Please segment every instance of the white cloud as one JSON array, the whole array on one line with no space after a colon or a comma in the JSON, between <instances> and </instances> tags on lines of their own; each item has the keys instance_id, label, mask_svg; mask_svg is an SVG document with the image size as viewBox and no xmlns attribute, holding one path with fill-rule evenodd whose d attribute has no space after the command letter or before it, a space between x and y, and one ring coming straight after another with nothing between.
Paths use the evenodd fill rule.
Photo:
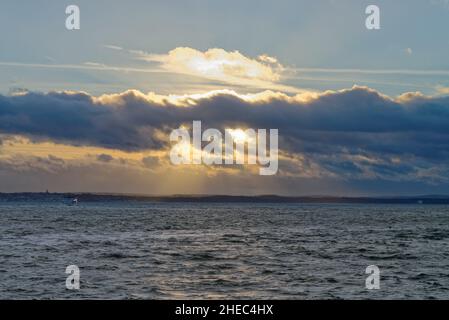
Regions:
<instances>
[{"instance_id":1,"label":"white cloud","mask_svg":"<svg viewBox=\"0 0 449 320\"><path fill-rule=\"evenodd\" d=\"M191 74L221 80L252 79L276 82L280 80L280 74L277 61L275 58L264 55L259 57L259 60L249 58L237 51L230 52L217 48L210 49L204 52L194 49L186 47L179 47L172 50L167 54L157 55L159 54L148 54L141 56L144 60L161 63L163 68L175 72Z\"/></svg>"},{"instance_id":2,"label":"white cloud","mask_svg":"<svg viewBox=\"0 0 449 320\"><path fill-rule=\"evenodd\" d=\"M437 92L440 94L444 95L448 95L449 93L449 87L442 86L438 86L437 88Z\"/></svg>"},{"instance_id":3,"label":"white cloud","mask_svg":"<svg viewBox=\"0 0 449 320\"><path fill-rule=\"evenodd\" d=\"M285 69L276 58L264 54L254 58L247 57L238 51L229 51L219 48L215 48L209 49L203 52L189 47L179 47L170 51L166 54L151 54L140 51L130 51L141 59L149 62L158 63L162 69L170 72L190 75L223 82L230 84L285 91L288 92L302 92L302 90L281 84L282 73Z\"/></svg>"},{"instance_id":4,"label":"white cloud","mask_svg":"<svg viewBox=\"0 0 449 320\"><path fill-rule=\"evenodd\" d=\"M123 50L123 48L119 46L113 45L104 45L104 47L110 49L119 51Z\"/></svg>"}]
</instances>

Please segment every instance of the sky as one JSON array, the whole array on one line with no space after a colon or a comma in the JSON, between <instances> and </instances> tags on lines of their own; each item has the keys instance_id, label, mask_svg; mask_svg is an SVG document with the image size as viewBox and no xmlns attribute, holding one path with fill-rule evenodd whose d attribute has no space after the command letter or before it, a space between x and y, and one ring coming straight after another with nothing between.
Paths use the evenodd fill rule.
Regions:
<instances>
[{"instance_id":1,"label":"sky","mask_svg":"<svg viewBox=\"0 0 449 320\"><path fill-rule=\"evenodd\" d=\"M350 0L286 1L196 1L100 1L4 0L0 15L0 192L40 191L71 192L111 192L149 194L195 194L374 195L449 194L449 168L446 160L449 149L449 2L445 0L358 1ZM250 166L174 166L170 161L169 131L189 124L200 119L207 127L220 129L275 128L279 130L279 172L272 176L261 176ZM367 30L365 8L372 3L380 7L380 30ZM80 8L80 30L67 30L65 8L74 4Z\"/></svg>"}]
</instances>

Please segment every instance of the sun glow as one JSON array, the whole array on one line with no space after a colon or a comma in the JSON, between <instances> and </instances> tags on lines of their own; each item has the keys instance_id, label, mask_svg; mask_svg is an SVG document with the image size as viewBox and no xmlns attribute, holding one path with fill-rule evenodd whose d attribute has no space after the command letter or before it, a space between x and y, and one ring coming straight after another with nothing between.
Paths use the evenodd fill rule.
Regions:
<instances>
[{"instance_id":1,"label":"sun glow","mask_svg":"<svg viewBox=\"0 0 449 320\"><path fill-rule=\"evenodd\" d=\"M235 142L247 142L249 139L249 137L243 129L227 129L227 130L230 134Z\"/></svg>"}]
</instances>

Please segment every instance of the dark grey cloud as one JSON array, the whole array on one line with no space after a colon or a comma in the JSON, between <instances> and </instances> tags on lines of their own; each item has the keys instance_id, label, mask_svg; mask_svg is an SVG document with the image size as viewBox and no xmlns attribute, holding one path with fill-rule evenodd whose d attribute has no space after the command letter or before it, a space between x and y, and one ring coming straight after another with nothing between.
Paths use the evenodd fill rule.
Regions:
<instances>
[{"instance_id":1,"label":"dark grey cloud","mask_svg":"<svg viewBox=\"0 0 449 320\"><path fill-rule=\"evenodd\" d=\"M157 167L160 163L160 159L156 157L145 157L142 159L142 163L143 163L145 167L152 168Z\"/></svg>"},{"instance_id":2,"label":"dark grey cloud","mask_svg":"<svg viewBox=\"0 0 449 320\"><path fill-rule=\"evenodd\" d=\"M64 159L51 155L46 156L48 157L32 156L18 156L11 158L4 158L0 159L0 170L12 172L27 173L35 171L44 171L50 173L57 173L63 171L67 165ZM13 181L8 181L9 184Z\"/></svg>"},{"instance_id":3,"label":"dark grey cloud","mask_svg":"<svg viewBox=\"0 0 449 320\"><path fill-rule=\"evenodd\" d=\"M101 162L105 162L107 163L112 161L113 159L114 161L114 157L108 154L99 154L101 155L97 155L97 160Z\"/></svg>"},{"instance_id":4,"label":"dark grey cloud","mask_svg":"<svg viewBox=\"0 0 449 320\"><path fill-rule=\"evenodd\" d=\"M133 91L98 99L83 93L39 93L27 92L11 96L0 96L0 133L24 135L34 140L48 140L75 145L85 145L132 151L165 148L168 140L162 138L160 132L168 133L172 129L195 120L201 120L204 127L221 128L243 126L253 128L278 128L280 136L280 147L284 152L301 153L327 170L344 175L367 177L381 177L412 176L423 177L423 169L439 168L438 176L447 177L446 160L449 155L449 97L424 97L413 93L393 100L373 90L360 86L345 91L324 93L313 99L295 99L273 94L249 101L229 93L222 93L200 98L191 98L189 107L179 107L168 99L158 102Z\"/></svg>"}]
</instances>

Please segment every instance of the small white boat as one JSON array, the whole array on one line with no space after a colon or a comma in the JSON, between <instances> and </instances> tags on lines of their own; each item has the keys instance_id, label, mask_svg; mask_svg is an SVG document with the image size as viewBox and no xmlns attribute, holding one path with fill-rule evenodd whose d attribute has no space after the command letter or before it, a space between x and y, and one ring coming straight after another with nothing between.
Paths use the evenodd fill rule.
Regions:
<instances>
[{"instance_id":1,"label":"small white boat","mask_svg":"<svg viewBox=\"0 0 449 320\"><path fill-rule=\"evenodd\" d=\"M78 198L74 198L72 201L72 205L78 205Z\"/></svg>"}]
</instances>

